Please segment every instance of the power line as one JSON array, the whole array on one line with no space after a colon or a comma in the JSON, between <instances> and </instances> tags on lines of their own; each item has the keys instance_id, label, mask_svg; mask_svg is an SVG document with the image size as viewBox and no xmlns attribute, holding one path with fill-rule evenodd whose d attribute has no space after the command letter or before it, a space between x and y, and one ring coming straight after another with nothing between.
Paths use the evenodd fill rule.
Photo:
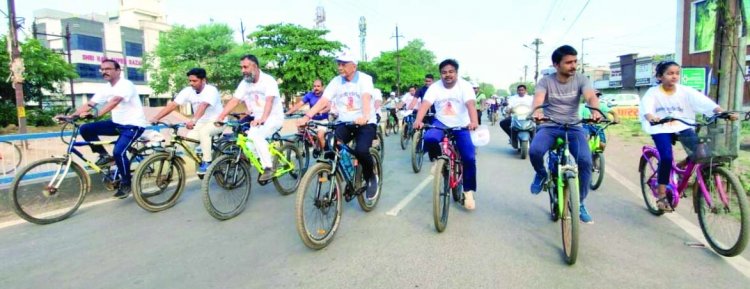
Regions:
<instances>
[{"instance_id":1,"label":"power line","mask_svg":"<svg viewBox=\"0 0 750 289\"><path fill-rule=\"evenodd\" d=\"M539 34L540 35L543 33L546 28L546 27L549 22L549 20L553 11L555 10L555 6L558 4L558 0L555 0L552 5L551 5L544 22L540 31Z\"/></svg>"},{"instance_id":2,"label":"power line","mask_svg":"<svg viewBox=\"0 0 750 289\"><path fill-rule=\"evenodd\" d=\"M576 23L580 17L587 7L590 2L590 0L587 0L587 1L580 11L579 12L576 17L573 21L569 27L563 35L558 42L564 38L569 32Z\"/></svg>"}]
</instances>

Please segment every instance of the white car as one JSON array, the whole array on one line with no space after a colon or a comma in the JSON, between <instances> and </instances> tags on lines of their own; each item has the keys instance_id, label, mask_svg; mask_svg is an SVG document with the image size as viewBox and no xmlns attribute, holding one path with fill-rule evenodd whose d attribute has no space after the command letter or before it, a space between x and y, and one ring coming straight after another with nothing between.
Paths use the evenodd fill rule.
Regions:
<instances>
[{"instance_id":1,"label":"white car","mask_svg":"<svg viewBox=\"0 0 750 289\"><path fill-rule=\"evenodd\" d=\"M619 107L628 106L639 106L640 100L639 95L635 94L605 94L600 98L604 101L610 106L621 106Z\"/></svg>"}]
</instances>

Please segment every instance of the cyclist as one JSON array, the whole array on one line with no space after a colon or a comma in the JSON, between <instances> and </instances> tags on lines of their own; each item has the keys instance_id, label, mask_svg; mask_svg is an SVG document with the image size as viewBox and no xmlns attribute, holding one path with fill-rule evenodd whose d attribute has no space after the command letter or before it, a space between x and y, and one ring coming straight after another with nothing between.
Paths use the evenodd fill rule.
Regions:
<instances>
[{"instance_id":1,"label":"cyclist","mask_svg":"<svg viewBox=\"0 0 750 289\"><path fill-rule=\"evenodd\" d=\"M174 99L170 102L149 121L155 123L176 109L180 105L184 105L188 103L192 105L193 117L186 123L186 127L190 130L187 135L188 138L199 140L202 152L202 161L196 174L201 175L205 174L207 168L210 164L212 159L212 137L219 135L223 132L223 128L212 125L212 121L222 112L221 96L217 88L213 85L207 84L206 77L206 71L202 68L193 68L186 73L189 82L189 86L182 89ZM195 149L195 144L191 143L191 149Z\"/></svg>"},{"instance_id":2,"label":"cyclist","mask_svg":"<svg viewBox=\"0 0 750 289\"><path fill-rule=\"evenodd\" d=\"M421 87L417 92L416 97L418 97L420 102L423 100L425 94L429 87L434 81L434 76L431 74L426 74L425 77L424 82L424 86ZM425 123L429 123L431 124L434 118L435 109L434 105L430 107L429 114L432 114L430 115L425 116L423 122ZM417 105L416 109L420 108Z\"/></svg>"},{"instance_id":3,"label":"cyclist","mask_svg":"<svg viewBox=\"0 0 750 289\"><path fill-rule=\"evenodd\" d=\"M527 95L527 89L525 85L521 84L522 85L518 85L516 90L517 94L512 96L508 98L506 108L507 112L508 110L507 116L503 120L499 122L501 128L510 138L511 134L511 113L512 109L520 105L525 105L531 108L533 100L533 97Z\"/></svg>"},{"instance_id":4,"label":"cyclist","mask_svg":"<svg viewBox=\"0 0 750 289\"><path fill-rule=\"evenodd\" d=\"M374 88L372 94L372 98L374 102L374 106L376 115L376 123L379 125L381 121L381 111L383 107L383 99L382 92L380 89Z\"/></svg>"},{"instance_id":5,"label":"cyclist","mask_svg":"<svg viewBox=\"0 0 750 289\"><path fill-rule=\"evenodd\" d=\"M126 153L131 144L142 134L147 123L141 101L132 82L121 77L121 67L117 61L110 59L104 59L100 65L100 71L102 76L108 83L103 90L95 94L86 105L80 107L70 116L83 116L98 103L106 103L99 112L100 116L112 111L112 116L111 120L98 121L81 125L79 134L88 142L99 141L99 135L118 136L113 152L115 157L109 155L103 146L90 144L92 151L99 154L99 158L96 163L97 166L105 166L114 161L117 167L117 173L120 177L120 182L117 192L112 196L121 199L127 198L131 190L131 182L130 161Z\"/></svg>"},{"instance_id":6,"label":"cyclist","mask_svg":"<svg viewBox=\"0 0 750 289\"><path fill-rule=\"evenodd\" d=\"M396 98L394 93L391 93L389 97L384 101L383 107L386 109L387 113L393 116L395 120L395 125L398 125L398 116L396 112L397 98Z\"/></svg>"},{"instance_id":7,"label":"cyclist","mask_svg":"<svg viewBox=\"0 0 750 289\"><path fill-rule=\"evenodd\" d=\"M606 135L604 131L598 125L594 124L584 124L583 127L590 134L594 133L598 134L600 143L599 148L604 150L606 146ZM620 119L618 114L607 105L606 102L600 101L600 111L604 114L611 114L613 117L613 123L619 123ZM582 103L579 108L579 114L581 118L586 119L591 118L591 111ZM597 90L595 92L597 98L601 98L602 93Z\"/></svg>"},{"instance_id":8,"label":"cyclist","mask_svg":"<svg viewBox=\"0 0 750 289\"><path fill-rule=\"evenodd\" d=\"M302 107L303 105L308 104L311 109L321 99L324 90L322 80L316 79L313 83L313 90L305 94L302 99L289 110L286 114L291 115ZM313 116L312 120L324 123L327 123L329 117L328 113L330 109L329 107L325 107L321 112ZM322 126L317 128L317 135L319 147L322 148L325 146L325 136L326 128ZM317 158L321 152L316 148L314 148L312 153L314 158Z\"/></svg>"},{"instance_id":9,"label":"cyclist","mask_svg":"<svg viewBox=\"0 0 750 289\"><path fill-rule=\"evenodd\" d=\"M482 111L484 110L485 101L487 97L480 90L479 84L475 81L470 83L473 88L474 92L476 96L476 102L475 106L477 111L478 123L480 126L481 124Z\"/></svg>"},{"instance_id":10,"label":"cyclist","mask_svg":"<svg viewBox=\"0 0 750 289\"><path fill-rule=\"evenodd\" d=\"M680 67L675 61L668 61L657 64L655 76L660 84L649 89L643 97L639 106L639 114L643 130L650 134L659 153L660 159L657 170L658 190L658 197L657 206L662 210L669 212L674 211L666 197L666 187L669 182L669 177L673 160L672 143L675 135L679 135L682 143L690 151L695 151L697 144L698 138L693 128L677 121L652 126L649 122L655 122L667 117L679 118L694 123L696 113L709 114L718 114L724 111L721 107L705 95L692 88L679 84L680 76ZM738 115L730 113L730 120L738 120Z\"/></svg>"},{"instance_id":11,"label":"cyclist","mask_svg":"<svg viewBox=\"0 0 750 289\"><path fill-rule=\"evenodd\" d=\"M378 186L378 181L373 172L374 162L369 152L376 134L376 120L374 104L372 94L374 89L372 77L357 70L357 62L351 53L344 52L336 58L339 75L333 78L328 84L321 100L313 107L299 120L298 124L306 123L314 115L320 111L330 102L334 103L338 110L338 120L345 122L354 122L354 125L341 125L336 127L335 134L338 142L347 143L356 138L356 146L354 150L354 155L362 166L364 179L367 181L366 198L375 198Z\"/></svg>"},{"instance_id":12,"label":"cyclist","mask_svg":"<svg viewBox=\"0 0 750 289\"><path fill-rule=\"evenodd\" d=\"M475 106L475 100L476 96L469 82L458 77L458 64L456 60L446 59L439 64L441 80L430 86L419 109L415 123L415 128L420 129L424 126L423 121L426 112L434 102L436 111L435 118L433 125L440 127L466 127L470 130L476 129L478 125L478 117ZM465 198L464 207L469 210L475 209L474 194L477 188L476 177L476 168L475 149L468 130L455 131L456 137L456 147L463 163L463 193ZM443 131L436 129L430 129L424 133L424 144L431 159L439 157L441 153L439 143L443 137ZM437 168L433 165L433 173Z\"/></svg>"},{"instance_id":13,"label":"cyclist","mask_svg":"<svg viewBox=\"0 0 750 289\"><path fill-rule=\"evenodd\" d=\"M244 101L247 109L252 111L254 118L247 133L248 137L252 142L264 171L259 177L259 181L267 181L273 178L274 169L267 139L283 126L284 114L277 82L273 77L259 70L259 62L256 56L249 54L241 57L240 64L244 78L239 84L232 99L228 102L216 120L221 121L238 105L240 101Z\"/></svg>"},{"instance_id":14,"label":"cyclist","mask_svg":"<svg viewBox=\"0 0 750 289\"><path fill-rule=\"evenodd\" d=\"M490 120L491 124L494 124L492 117L495 112L497 112L498 102L497 98L499 97L497 95L493 95L485 101L485 105L488 111L488 120Z\"/></svg>"},{"instance_id":15,"label":"cyclist","mask_svg":"<svg viewBox=\"0 0 750 289\"><path fill-rule=\"evenodd\" d=\"M577 62L577 51L571 46L565 45L556 49L552 54L552 61L557 73L543 77L538 83L533 101L534 108L544 104L548 105L542 110L535 110L534 115L535 120L540 120L545 116L562 123L573 123L581 120L577 110L582 96L591 108L599 108L599 101L588 79L583 75L576 72ZM542 156L551 148L558 137L564 137L566 131L552 123L544 123L539 125L529 151L530 160L536 174L530 189L533 194L539 194L547 178ZM592 160L587 140L587 135L581 126L575 126L568 130L570 152L576 160L581 184L590 184ZM580 185L580 220L585 223L593 223L593 219L588 213L584 202L588 192L589 185ZM592 111L592 118L597 120L602 117L598 111Z\"/></svg>"}]
</instances>

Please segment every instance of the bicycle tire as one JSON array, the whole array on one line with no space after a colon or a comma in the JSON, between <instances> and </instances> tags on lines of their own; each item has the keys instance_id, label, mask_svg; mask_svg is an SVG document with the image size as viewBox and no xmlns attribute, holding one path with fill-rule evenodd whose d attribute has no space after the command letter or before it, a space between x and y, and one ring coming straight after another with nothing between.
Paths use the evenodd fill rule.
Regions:
<instances>
[{"instance_id":1,"label":"bicycle tire","mask_svg":"<svg viewBox=\"0 0 750 289\"><path fill-rule=\"evenodd\" d=\"M447 226L452 192L451 191L449 179L450 170L448 169L446 160L442 159L438 159L436 162L436 169L433 174L434 178L433 183L433 218L435 229L439 232L443 232Z\"/></svg>"},{"instance_id":2,"label":"bicycle tire","mask_svg":"<svg viewBox=\"0 0 750 289\"><path fill-rule=\"evenodd\" d=\"M409 130L406 123L405 122L404 127L400 135L400 143L402 150L405 150L406 148L407 143L408 139Z\"/></svg>"},{"instance_id":3,"label":"bicycle tire","mask_svg":"<svg viewBox=\"0 0 750 289\"><path fill-rule=\"evenodd\" d=\"M11 173L15 171L20 165L22 161L22 154L20 148L16 145L11 142L7 141L0 141L0 175L6 175Z\"/></svg>"},{"instance_id":4,"label":"bicycle tire","mask_svg":"<svg viewBox=\"0 0 750 289\"><path fill-rule=\"evenodd\" d=\"M597 190L601 185L603 181L605 174L605 158L603 152L596 152L592 154L592 174L590 188L592 190ZM598 166L598 172L596 169Z\"/></svg>"},{"instance_id":5,"label":"bicycle tire","mask_svg":"<svg viewBox=\"0 0 750 289\"><path fill-rule=\"evenodd\" d=\"M298 187L303 174L302 170L304 158L298 147L290 143L283 145L279 151L285 158L295 166L294 170L288 172L281 176L273 178L273 184L277 191L282 195L288 195L294 193ZM273 167L276 169L282 165L281 160L276 156L273 157ZM287 186L286 178L290 179Z\"/></svg>"},{"instance_id":6,"label":"bicycle tire","mask_svg":"<svg viewBox=\"0 0 750 289\"><path fill-rule=\"evenodd\" d=\"M75 162L71 162L70 167L74 174L73 178L78 181L78 186L74 182L69 188L67 183L63 186L62 181L70 178L67 174L61 179L52 180L44 175L52 174L56 178L55 170L51 171L42 167L51 165L60 173L66 165L68 158L49 158L36 161L22 168L13 180L9 194L10 206L18 216L29 222L42 225L61 221L71 216L80 206L83 202L87 193L90 189L90 180L85 170ZM26 204L42 198L44 207L40 209L38 213ZM48 190L47 184L60 181L60 185L56 191ZM38 181L40 175L45 177L45 181ZM34 188L35 185L41 185L41 188ZM41 169L40 173L34 169ZM34 194L25 194L29 192Z\"/></svg>"},{"instance_id":7,"label":"bicycle tire","mask_svg":"<svg viewBox=\"0 0 750 289\"><path fill-rule=\"evenodd\" d=\"M694 185L694 198L697 204L696 211L703 234L711 247L722 256L730 257L738 255L744 251L748 241L748 228L750 224L747 198L744 190L736 175L724 167L714 167L704 166L702 170L705 183L712 201L716 208L714 209L708 208L707 202L697 180ZM728 206L720 199L717 183L722 178L726 179L726 184L722 184L723 190L729 193L725 196L728 201ZM713 226L726 225L740 229L735 233L730 233L725 238L719 234L728 231ZM717 207L722 204L724 208Z\"/></svg>"},{"instance_id":8,"label":"bicycle tire","mask_svg":"<svg viewBox=\"0 0 750 289\"><path fill-rule=\"evenodd\" d=\"M382 131L383 130L378 127L378 131L376 135L376 139L378 140L378 144L377 149L379 153L381 161L382 160L384 160L385 152L385 139Z\"/></svg>"},{"instance_id":9,"label":"bicycle tire","mask_svg":"<svg viewBox=\"0 0 750 289\"><path fill-rule=\"evenodd\" d=\"M237 156L228 155L224 155L213 161L207 170L206 176L203 180L202 185L202 197L205 209L213 217L219 220L226 220L237 216L244 210L248 201L251 192L252 182L249 164L242 159L237 160ZM227 209L220 208L216 205L220 203L219 197L226 198L228 194L225 188L238 189L237 196L233 197ZM220 189L221 194L212 197L211 189L215 192ZM216 180L218 184L218 188L212 186L211 180ZM244 184L247 188L239 188Z\"/></svg>"},{"instance_id":10,"label":"bicycle tire","mask_svg":"<svg viewBox=\"0 0 750 289\"><path fill-rule=\"evenodd\" d=\"M376 194L373 199L368 199L365 192L357 196L358 203L362 210L366 212L372 211L377 205L380 198L382 194L382 186L383 182L382 171L382 165L381 160L378 153L376 149L372 148L370 150L370 155L373 159L373 169L377 171L373 174L378 180L378 186Z\"/></svg>"},{"instance_id":11,"label":"bicycle tire","mask_svg":"<svg viewBox=\"0 0 750 289\"><path fill-rule=\"evenodd\" d=\"M326 163L315 163L303 177L297 192L297 197L295 205L296 217L296 226L298 234L305 245L309 248L317 250L324 248L332 241L339 225L342 213L342 198L340 182L340 178L333 172L330 164ZM324 228L318 228L312 231L317 235L322 235L319 237L313 236L306 222L309 219L305 213L305 208L313 207L315 213L319 213L333 217L329 225ZM321 180L324 180L331 185L330 189L334 190L330 199L326 198L321 199L319 194ZM308 193L308 188L312 186L316 189L315 195ZM306 202L307 197L312 197L311 202ZM316 224L322 224L322 222L312 222ZM330 212L331 209L335 209L335 212Z\"/></svg>"},{"instance_id":12,"label":"bicycle tire","mask_svg":"<svg viewBox=\"0 0 750 289\"><path fill-rule=\"evenodd\" d=\"M563 215L561 217L561 224L563 251L566 263L570 265L576 264L579 244L580 206L578 179L577 178L569 178L565 180L564 201Z\"/></svg>"},{"instance_id":13,"label":"bicycle tire","mask_svg":"<svg viewBox=\"0 0 750 289\"><path fill-rule=\"evenodd\" d=\"M423 141L422 137L423 133L421 130L415 133L415 140L412 144L411 149L411 162L414 173L419 173L421 170L423 162L424 151L423 150Z\"/></svg>"},{"instance_id":14,"label":"bicycle tire","mask_svg":"<svg viewBox=\"0 0 750 289\"><path fill-rule=\"evenodd\" d=\"M186 178L185 169L182 161L172 157L170 153L164 152L153 154L145 159L138 168L134 178L133 195L134 199L139 206L145 210L151 212L159 212L172 207L176 204L185 189ZM174 186L174 190L170 193L166 193L171 186ZM153 186L145 185L151 183L153 176ZM163 166L167 163L167 167ZM174 177L176 172L176 180Z\"/></svg>"},{"instance_id":15,"label":"bicycle tire","mask_svg":"<svg viewBox=\"0 0 750 289\"><path fill-rule=\"evenodd\" d=\"M664 214L664 211L658 208L656 194L656 187L652 187L652 183L656 183L657 174L656 169L659 160L657 156L649 153L644 156L649 159L648 160L643 157L640 158L639 168L641 192L647 209L651 214L658 216Z\"/></svg>"}]
</instances>

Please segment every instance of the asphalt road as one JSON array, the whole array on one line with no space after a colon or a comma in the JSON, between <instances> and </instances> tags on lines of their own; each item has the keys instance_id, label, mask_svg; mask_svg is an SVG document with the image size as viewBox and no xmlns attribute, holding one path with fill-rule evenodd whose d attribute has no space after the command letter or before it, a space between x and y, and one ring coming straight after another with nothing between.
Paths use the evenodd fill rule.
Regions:
<instances>
[{"instance_id":1,"label":"asphalt road","mask_svg":"<svg viewBox=\"0 0 750 289\"><path fill-rule=\"evenodd\" d=\"M503 133L494 125L491 144L481 148L478 157L477 209L471 212L452 205L447 231L438 234L433 227L431 183L413 192L429 175L429 162L419 175L412 172L408 153L399 148L396 137L388 137L384 174L383 196L375 211L364 213L355 202L345 203L341 225L332 244L320 251L309 250L300 240L295 229L294 195L280 196L271 185L262 187L255 183L247 208L239 217L223 222L211 218L202 206L199 181L190 182L179 203L167 211L152 214L139 208L132 199L103 201L82 209L65 221L43 226L9 220L0 225L0 287L5 288L519 288L667 288L748 288L750 272L748 253L732 258L720 257L709 248L693 245L705 243L686 200L675 214L655 218L646 211L637 186L637 161L639 145L613 139L608 150L608 174L601 189L590 194L587 204L595 224L582 224L579 261L571 267L565 264L562 255L559 224L548 220L546 195L532 196L527 189L533 174L528 160L522 160L511 150Z\"/></svg>"}]
</instances>

